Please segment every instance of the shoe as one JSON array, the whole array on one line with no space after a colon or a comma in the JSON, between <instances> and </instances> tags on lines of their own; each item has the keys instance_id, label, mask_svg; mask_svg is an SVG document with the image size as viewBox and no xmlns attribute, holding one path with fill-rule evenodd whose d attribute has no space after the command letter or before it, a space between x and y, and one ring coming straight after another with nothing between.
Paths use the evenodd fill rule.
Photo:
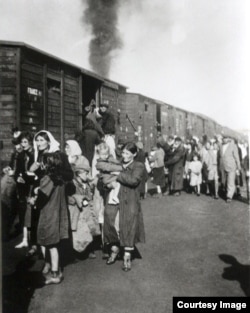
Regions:
<instances>
[{"instance_id":1,"label":"shoe","mask_svg":"<svg viewBox=\"0 0 250 313\"><path fill-rule=\"evenodd\" d=\"M197 193L198 198L200 195L200 193Z\"/></svg>"},{"instance_id":2,"label":"shoe","mask_svg":"<svg viewBox=\"0 0 250 313\"><path fill-rule=\"evenodd\" d=\"M227 198L226 202L229 203L233 202L232 201L232 199L228 198Z\"/></svg>"},{"instance_id":3,"label":"shoe","mask_svg":"<svg viewBox=\"0 0 250 313\"><path fill-rule=\"evenodd\" d=\"M31 257L36 254L37 250L37 247L36 246L32 246L30 250L28 251L26 255L27 257Z\"/></svg>"},{"instance_id":4,"label":"shoe","mask_svg":"<svg viewBox=\"0 0 250 313\"><path fill-rule=\"evenodd\" d=\"M64 279L63 275L61 271L58 272L60 273L53 272L52 271L48 277L47 277L45 281L45 285L56 284L60 284L63 280Z\"/></svg>"},{"instance_id":5,"label":"shoe","mask_svg":"<svg viewBox=\"0 0 250 313\"><path fill-rule=\"evenodd\" d=\"M182 194L180 192L176 192L175 194L174 192L174 196L180 196Z\"/></svg>"},{"instance_id":6,"label":"shoe","mask_svg":"<svg viewBox=\"0 0 250 313\"><path fill-rule=\"evenodd\" d=\"M43 276L44 275L47 275L50 271L51 267L50 263L46 262L42 271Z\"/></svg>"},{"instance_id":7,"label":"shoe","mask_svg":"<svg viewBox=\"0 0 250 313\"><path fill-rule=\"evenodd\" d=\"M219 198L217 194L216 196L215 194L214 199L218 200Z\"/></svg>"},{"instance_id":8,"label":"shoe","mask_svg":"<svg viewBox=\"0 0 250 313\"><path fill-rule=\"evenodd\" d=\"M18 249L21 248L28 247L28 243L27 240L24 240L19 244L14 247Z\"/></svg>"},{"instance_id":9,"label":"shoe","mask_svg":"<svg viewBox=\"0 0 250 313\"><path fill-rule=\"evenodd\" d=\"M109 254L105 253L102 254L102 259L105 260L107 260L109 258Z\"/></svg>"},{"instance_id":10,"label":"shoe","mask_svg":"<svg viewBox=\"0 0 250 313\"><path fill-rule=\"evenodd\" d=\"M96 256L95 252L90 252L88 256L89 259L96 259L97 256Z\"/></svg>"},{"instance_id":11,"label":"shoe","mask_svg":"<svg viewBox=\"0 0 250 313\"><path fill-rule=\"evenodd\" d=\"M107 265L111 265L115 263L118 255L119 253L119 249L118 247L114 247L114 246L110 249L112 250L110 255L106 262Z\"/></svg>"},{"instance_id":12,"label":"shoe","mask_svg":"<svg viewBox=\"0 0 250 313\"><path fill-rule=\"evenodd\" d=\"M127 252L125 252L124 259L124 261L122 269L123 271L127 272L131 270L131 254Z\"/></svg>"}]
</instances>

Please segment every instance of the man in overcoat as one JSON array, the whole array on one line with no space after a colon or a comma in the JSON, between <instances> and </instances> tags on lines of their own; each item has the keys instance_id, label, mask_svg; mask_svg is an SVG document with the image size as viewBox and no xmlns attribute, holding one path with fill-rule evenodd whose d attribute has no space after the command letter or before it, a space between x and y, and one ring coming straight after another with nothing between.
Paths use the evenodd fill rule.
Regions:
<instances>
[{"instance_id":1,"label":"man in overcoat","mask_svg":"<svg viewBox=\"0 0 250 313\"><path fill-rule=\"evenodd\" d=\"M165 164L169 171L169 178L170 194L175 194L173 195L179 196L181 193L182 188L183 190L183 175L184 167L185 149L182 143L182 141L180 137L176 137L174 143L174 150L173 152L169 157Z\"/></svg>"},{"instance_id":2,"label":"man in overcoat","mask_svg":"<svg viewBox=\"0 0 250 313\"><path fill-rule=\"evenodd\" d=\"M224 136L222 145L220 148L220 168L222 176L222 182L223 186L226 190L226 195L227 199L226 200L228 203L231 202L235 191L235 181L236 175L238 175L240 171L241 168L239 156L238 149L234 142L227 136Z\"/></svg>"}]
</instances>

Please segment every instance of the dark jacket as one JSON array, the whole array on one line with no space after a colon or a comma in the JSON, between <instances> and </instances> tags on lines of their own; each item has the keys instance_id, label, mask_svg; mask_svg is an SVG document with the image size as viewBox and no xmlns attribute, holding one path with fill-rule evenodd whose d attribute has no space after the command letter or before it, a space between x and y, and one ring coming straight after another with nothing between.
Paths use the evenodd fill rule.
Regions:
<instances>
[{"instance_id":1,"label":"dark jacket","mask_svg":"<svg viewBox=\"0 0 250 313\"><path fill-rule=\"evenodd\" d=\"M121 185L119 195L120 205L119 203L120 225L120 240L121 246L125 246L132 247L135 243L140 242L145 242L145 236L143 218L140 202L140 198L139 189L140 183L143 177L144 169L144 164L135 161L132 163L119 174L117 180Z\"/></svg>"},{"instance_id":2,"label":"dark jacket","mask_svg":"<svg viewBox=\"0 0 250 313\"><path fill-rule=\"evenodd\" d=\"M105 113L100 112L100 114L102 117L100 121L102 129L104 133L104 134L108 134L112 135L115 134L116 131L115 126L115 119L112 113L108 111L104 112Z\"/></svg>"},{"instance_id":3,"label":"dark jacket","mask_svg":"<svg viewBox=\"0 0 250 313\"><path fill-rule=\"evenodd\" d=\"M166 168L167 166L169 170L169 179L171 183L170 187L172 191L182 190L183 186L183 176L184 166L185 150L183 146L181 145L175 150L169 159L165 164Z\"/></svg>"},{"instance_id":4,"label":"dark jacket","mask_svg":"<svg viewBox=\"0 0 250 313\"><path fill-rule=\"evenodd\" d=\"M78 142L80 146L82 151L82 155L86 157L88 159L90 166L92 166L92 162L94 155L95 150L95 146L102 142L101 141L101 140L97 130L93 129L84 129L82 132L81 136L78 138Z\"/></svg>"}]
</instances>

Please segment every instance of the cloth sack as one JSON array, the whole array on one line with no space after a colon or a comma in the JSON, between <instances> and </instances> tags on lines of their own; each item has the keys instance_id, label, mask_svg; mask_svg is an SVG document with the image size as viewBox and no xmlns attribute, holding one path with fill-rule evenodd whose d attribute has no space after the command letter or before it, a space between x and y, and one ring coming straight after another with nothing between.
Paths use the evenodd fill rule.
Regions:
<instances>
[{"instance_id":1,"label":"cloth sack","mask_svg":"<svg viewBox=\"0 0 250 313\"><path fill-rule=\"evenodd\" d=\"M72 232L73 242L73 248L78 252L83 252L86 248L93 240L93 236L92 236L89 228L86 222L86 220L83 212L80 212L78 220L77 229L77 230Z\"/></svg>"}]
</instances>

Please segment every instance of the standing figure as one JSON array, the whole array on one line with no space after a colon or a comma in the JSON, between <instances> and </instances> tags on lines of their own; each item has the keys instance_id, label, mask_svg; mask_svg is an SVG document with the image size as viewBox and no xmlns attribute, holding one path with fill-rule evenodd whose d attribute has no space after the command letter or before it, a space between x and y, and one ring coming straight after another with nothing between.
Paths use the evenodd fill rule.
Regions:
<instances>
[{"instance_id":1,"label":"standing figure","mask_svg":"<svg viewBox=\"0 0 250 313\"><path fill-rule=\"evenodd\" d=\"M184 167L185 149L182 144L182 141L180 137L176 137L174 143L173 152L170 156L165 165L169 170L169 179L170 193L174 194L176 196L180 196L182 188L183 188L183 177Z\"/></svg>"},{"instance_id":2,"label":"standing figure","mask_svg":"<svg viewBox=\"0 0 250 313\"><path fill-rule=\"evenodd\" d=\"M115 152L116 148L115 141L115 135L116 131L115 124L115 119L113 115L108 108L109 108L109 105L106 103L101 103L100 106L98 113L99 113L101 118L100 120L100 124L104 133L104 139L105 143L109 146L110 150L110 154L115 158L116 158L116 154Z\"/></svg>"},{"instance_id":3,"label":"standing figure","mask_svg":"<svg viewBox=\"0 0 250 313\"><path fill-rule=\"evenodd\" d=\"M145 151L143 149L143 143L141 142L137 142L136 145L138 149L138 152L136 156L135 161L141 162L144 166L144 173L143 178L139 186L140 195L140 199L144 199L146 196L147 190L147 186L148 174L147 169L148 168L149 171L152 171L151 170L148 159L147 159ZM146 167L147 166L147 168Z\"/></svg>"},{"instance_id":4,"label":"standing figure","mask_svg":"<svg viewBox=\"0 0 250 313\"><path fill-rule=\"evenodd\" d=\"M83 123L82 131L77 133L75 136L75 140L79 143L82 153L83 156L87 158L91 167L92 167L92 162L94 157L95 151L95 147L99 144L101 143L101 138L95 126L95 125L91 119L85 118L84 122Z\"/></svg>"},{"instance_id":5,"label":"standing figure","mask_svg":"<svg viewBox=\"0 0 250 313\"><path fill-rule=\"evenodd\" d=\"M37 223L33 226L37 234L37 242L41 247L45 262L43 273L46 277L45 284L57 284L61 282L63 278L63 276L59 268L59 255L58 246L61 240L69 237L69 225L65 187L66 183L73 179L73 172L67 158L66 154L59 151L59 144L50 132L43 130L35 134L35 142L34 146L35 150L35 163L31 166L30 171L32 171L38 176L38 186L35 193L37 194L36 207L35 211L38 211ZM50 262L47 260L50 256ZM49 252L49 256L46 253Z\"/></svg>"},{"instance_id":6,"label":"standing figure","mask_svg":"<svg viewBox=\"0 0 250 313\"><path fill-rule=\"evenodd\" d=\"M156 143L156 148L153 155L150 158L150 162L154 163L153 164L152 172L153 174L153 184L155 184L157 189L157 193L154 197L158 197L162 196L162 190L165 186L165 181L164 162L165 153L164 150L162 148L160 143Z\"/></svg>"},{"instance_id":7,"label":"standing figure","mask_svg":"<svg viewBox=\"0 0 250 313\"><path fill-rule=\"evenodd\" d=\"M238 149L234 142L232 142L230 138L228 136L224 136L222 145L220 148L220 166L222 173L222 183L226 192L226 202L229 203L231 202L235 191L235 179L237 174L239 175L240 170L241 168L239 156L238 151Z\"/></svg>"},{"instance_id":8,"label":"standing figure","mask_svg":"<svg viewBox=\"0 0 250 313\"><path fill-rule=\"evenodd\" d=\"M139 186L143 177L144 167L142 163L134 161L137 153L137 146L133 143L128 143L123 146L122 153L123 171L116 173L117 177L117 181L121 184L119 196L120 204L114 205L106 204L104 214L104 242L111 246L111 253L106 263L108 266L115 262L121 247L124 249L124 255L123 270L127 272L127 271L131 270L131 254L134 250L135 244L139 242L145 242L145 236L143 218L140 202ZM119 224L119 236L115 227L115 221L118 210L120 215Z\"/></svg>"},{"instance_id":9,"label":"standing figure","mask_svg":"<svg viewBox=\"0 0 250 313\"><path fill-rule=\"evenodd\" d=\"M199 159L199 157L197 153L194 153L193 156L192 160L189 164L190 182L190 186L195 188L197 196L200 196L200 187L202 180L202 176L201 172L202 168L202 164Z\"/></svg>"},{"instance_id":10,"label":"standing figure","mask_svg":"<svg viewBox=\"0 0 250 313\"><path fill-rule=\"evenodd\" d=\"M101 143L97 148L99 158L97 159L96 168L100 173L99 175L99 179L102 179L103 184L108 188L110 189L108 202L110 204L118 204L119 202L118 196L120 189L120 185L116 180L116 176L111 173L114 172L119 172L123 170L121 163L115 159L113 157L110 153L110 151L109 146L105 143Z\"/></svg>"},{"instance_id":11,"label":"standing figure","mask_svg":"<svg viewBox=\"0 0 250 313\"><path fill-rule=\"evenodd\" d=\"M21 224L23 228L23 239L21 243L16 246L16 248L28 247L28 228L30 231L31 223L31 208L27 201L31 193L32 186L34 183L34 176L29 171L29 167L30 168L34 161L33 139L33 135L28 132L23 132L21 135L21 143L23 150L17 164L15 175L17 183L17 191L19 203L19 207L21 219ZM33 255L36 251L36 245L31 242L32 246L27 255Z\"/></svg>"}]
</instances>

